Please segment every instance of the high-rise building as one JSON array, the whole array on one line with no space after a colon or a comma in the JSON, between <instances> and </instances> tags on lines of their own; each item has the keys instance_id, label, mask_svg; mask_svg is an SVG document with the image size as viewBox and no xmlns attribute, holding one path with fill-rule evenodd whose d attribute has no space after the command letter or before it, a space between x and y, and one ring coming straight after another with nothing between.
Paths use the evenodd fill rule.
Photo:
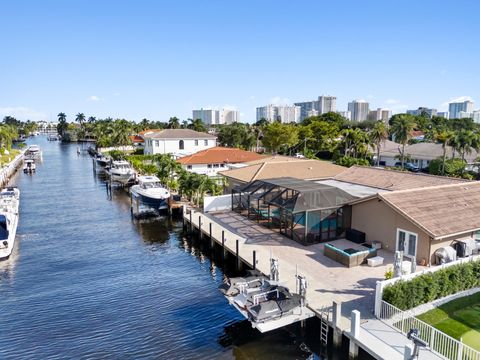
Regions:
<instances>
[{"instance_id":1,"label":"high-rise building","mask_svg":"<svg viewBox=\"0 0 480 360\"><path fill-rule=\"evenodd\" d=\"M380 121L388 122L391 116L391 110L387 109L379 108L376 109L378 110L373 110L369 111L368 116L368 120L378 121L382 120Z\"/></svg>"},{"instance_id":2,"label":"high-rise building","mask_svg":"<svg viewBox=\"0 0 480 360\"><path fill-rule=\"evenodd\" d=\"M300 120L300 114L301 110L300 106L278 105L269 104L269 105L262 107L258 107L256 110L256 117L257 121L263 118L270 122L275 121L281 121L282 123L299 122Z\"/></svg>"},{"instance_id":3,"label":"high-rise building","mask_svg":"<svg viewBox=\"0 0 480 360\"><path fill-rule=\"evenodd\" d=\"M337 111L337 113L348 120L351 120L351 111Z\"/></svg>"},{"instance_id":4,"label":"high-rise building","mask_svg":"<svg viewBox=\"0 0 480 360\"><path fill-rule=\"evenodd\" d=\"M407 114L409 114L417 116L424 114L425 114L430 118L434 117L432 116L437 116L437 109L424 107L420 107L416 110L407 110Z\"/></svg>"},{"instance_id":5,"label":"high-rise building","mask_svg":"<svg viewBox=\"0 0 480 360\"><path fill-rule=\"evenodd\" d=\"M207 125L211 125L230 124L239 121L240 119L239 111L235 110L227 109L215 110L217 109L202 109L198 110L192 110L192 119L199 119Z\"/></svg>"},{"instance_id":6,"label":"high-rise building","mask_svg":"<svg viewBox=\"0 0 480 360\"><path fill-rule=\"evenodd\" d=\"M300 107L300 121L302 121L306 118L314 115L309 115L309 113L313 113L316 111L317 115L319 115L330 112L336 112L336 97L332 96L325 96L323 95L318 97L318 100L309 101L305 102L300 102L293 104Z\"/></svg>"},{"instance_id":7,"label":"high-rise building","mask_svg":"<svg viewBox=\"0 0 480 360\"><path fill-rule=\"evenodd\" d=\"M438 111L437 116L440 117L447 119L449 118L449 112L439 112Z\"/></svg>"},{"instance_id":8,"label":"high-rise building","mask_svg":"<svg viewBox=\"0 0 480 360\"><path fill-rule=\"evenodd\" d=\"M367 120L369 112L369 103L363 100L353 100L352 102L348 103L348 111L350 111L352 115L351 116L351 120L354 121L363 121Z\"/></svg>"},{"instance_id":9,"label":"high-rise building","mask_svg":"<svg viewBox=\"0 0 480 360\"><path fill-rule=\"evenodd\" d=\"M449 103L449 118L454 119L459 118L460 114L460 112L466 112L468 113L473 112L473 108L474 104L472 101L468 100L467 101L459 102L455 102Z\"/></svg>"}]
</instances>

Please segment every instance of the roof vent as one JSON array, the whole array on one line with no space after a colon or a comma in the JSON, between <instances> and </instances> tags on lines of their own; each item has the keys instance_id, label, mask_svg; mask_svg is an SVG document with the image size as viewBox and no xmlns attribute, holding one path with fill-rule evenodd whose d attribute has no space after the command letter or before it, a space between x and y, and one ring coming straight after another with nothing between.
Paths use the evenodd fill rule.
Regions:
<instances>
[{"instance_id":1,"label":"roof vent","mask_svg":"<svg viewBox=\"0 0 480 360\"><path fill-rule=\"evenodd\" d=\"M314 168L312 167L308 167L308 170L312 170Z\"/></svg>"}]
</instances>

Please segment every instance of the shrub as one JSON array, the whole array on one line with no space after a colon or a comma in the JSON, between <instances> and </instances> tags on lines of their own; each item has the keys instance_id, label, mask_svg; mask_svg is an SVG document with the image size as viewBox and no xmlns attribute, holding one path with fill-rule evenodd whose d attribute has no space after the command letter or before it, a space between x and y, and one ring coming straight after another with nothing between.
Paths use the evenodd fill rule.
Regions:
<instances>
[{"instance_id":1,"label":"shrub","mask_svg":"<svg viewBox=\"0 0 480 360\"><path fill-rule=\"evenodd\" d=\"M480 286L480 261L475 261L451 266L447 268L434 272L420 275L409 281L405 281L401 280L385 288L383 294L383 300L402 310L406 310L458 292Z\"/></svg>"}]
</instances>

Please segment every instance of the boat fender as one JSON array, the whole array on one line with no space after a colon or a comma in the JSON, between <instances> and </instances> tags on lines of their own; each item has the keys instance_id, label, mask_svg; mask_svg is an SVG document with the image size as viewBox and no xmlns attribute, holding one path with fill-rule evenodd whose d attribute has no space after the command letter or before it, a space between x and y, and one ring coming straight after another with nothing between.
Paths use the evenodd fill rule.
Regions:
<instances>
[{"instance_id":1,"label":"boat fender","mask_svg":"<svg viewBox=\"0 0 480 360\"><path fill-rule=\"evenodd\" d=\"M8 248L8 242L9 241L5 240L2 242L5 248Z\"/></svg>"}]
</instances>

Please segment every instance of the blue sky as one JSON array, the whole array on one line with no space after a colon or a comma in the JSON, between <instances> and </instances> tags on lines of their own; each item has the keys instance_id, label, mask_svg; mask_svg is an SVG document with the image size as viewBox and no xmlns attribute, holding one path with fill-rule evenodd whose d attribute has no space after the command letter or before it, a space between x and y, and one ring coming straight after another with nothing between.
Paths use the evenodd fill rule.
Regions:
<instances>
[{"instance_id":1,"label":"blue sky","mask_svg":"<svg viewBox=\"0 0 480 360\"><path fill-rule=\"evenodd\" d=\"M171 116L190 118L192 109L203 107L235 107L241 111L244 121L254 121L256 107L271 103L289 103L312 100L323 93L337 96L338 110L344 110L351 99L365 99L374 107L387 107L397 112L428 105L443 110L449 100L467 96L476 101L475 108L480 107L480 50L478 46L480 31L478 17L480 2L476 1L319 1L244 0L240 1L197 0L193 1L99 1L44 1L0 0L0 116L12 114L23 120L54 119L59 112L64 111L70 120L79 112L99 117L121 117L138 121L144 118L165 121Z\"/></svg>"}]
</instances>

